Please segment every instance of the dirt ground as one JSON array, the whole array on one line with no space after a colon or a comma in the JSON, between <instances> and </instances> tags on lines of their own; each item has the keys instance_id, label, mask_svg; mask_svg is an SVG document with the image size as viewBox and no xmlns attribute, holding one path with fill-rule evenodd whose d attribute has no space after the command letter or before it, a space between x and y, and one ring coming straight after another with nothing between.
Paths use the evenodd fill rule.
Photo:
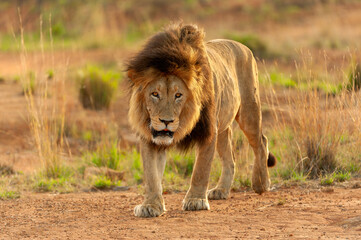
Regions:
<instances>
[{"instance_id":1,"label":"dirt ground","mask_svg":"<svg viewBox=\"0 0 361 240\"><path fill-rule=\"evenodd\" d=\"M133 214L133 208L142 201L142 196L137 194L134 190L123 192L105 192L57 195L51 194L33 194L22 196L20 199L0 202L0 239L148 239L176 239L180 238L203 239L338 239L361 239L361 188L335 188L311 189L296 187L269 192L260 196L251 192L242 192L232 193L228 200L220 201L210 201L211 211L187 212L181 210L181 201L186 193L169 194L165 195L167 212L158 218L148 219L136 218Z\"/></svg>"}]
</instances>

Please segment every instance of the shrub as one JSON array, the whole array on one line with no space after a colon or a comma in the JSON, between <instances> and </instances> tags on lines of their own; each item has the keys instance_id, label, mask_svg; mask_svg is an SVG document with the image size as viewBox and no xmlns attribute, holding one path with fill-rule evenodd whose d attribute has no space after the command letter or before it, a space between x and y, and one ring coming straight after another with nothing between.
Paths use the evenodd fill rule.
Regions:
<instances>
[{"instance_id":1,"label":"shrub","mask_svg":"<svg viewBox=\"0 0 361 240\"><path fill-rule=\"evenodd\" d=\"M118 87L118 82L121 77L119 73L111 71L105 71L97 67L91 66L79 72L79 83L80 81L79 96L80 100L84 108L94 109L95 110L108 109L110 105L111 101L115 94Z\"/></svg>"},{"instance_id":2,"label":"shrub","mask_svg":"<svg viewBox=\"0 0 361 240\"><path fill-rule=\"evenodd\" d=\"M302 167L302 171L310 177L312 178L316 178L323 174L328 173L335 171L338 166L338 164L335 157L337 148L336 144L329 143L309 138L305 143L307 154L307 158L303 162Z\"/></svg>"},{"instance_id":3,"label":"shrub","mask_svg":"<svg viewBox=\"0 0 361 240\"><path fill-rule=\"evenodd\" d=\"M241 35L233 34L228 34L227 33L226 38L239 42L247 46L253 53L256 57L264 58L269 57L269 52L267 44L257 36L252 34Z\"/></svg>"}]
</instances>

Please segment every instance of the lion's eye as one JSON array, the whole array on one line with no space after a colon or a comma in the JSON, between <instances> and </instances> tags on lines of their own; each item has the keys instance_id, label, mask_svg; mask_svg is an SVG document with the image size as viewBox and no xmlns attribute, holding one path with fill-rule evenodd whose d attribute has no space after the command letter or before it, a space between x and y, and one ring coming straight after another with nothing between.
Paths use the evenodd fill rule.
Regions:
<instances>
[{"instance_id":1,"label":"lion's eye","mask_svg":"<svg viewBox=\"0 0 361 240\"><path fill-rule=\"evenodd\" d=\"M180 93L176 93L175 96L176 99L181 97L183 95Z\"/></svg>"},{"instance_id":2,"label":"lion's eye","mask_svg":"<svg viewBox=\"0 0 361 240\"><path fill-rule=\"evenodd\" d=\"M159 98L159 96L158 92L152 92L151 95L157 98Z\"/></svg>"}]
</instances>

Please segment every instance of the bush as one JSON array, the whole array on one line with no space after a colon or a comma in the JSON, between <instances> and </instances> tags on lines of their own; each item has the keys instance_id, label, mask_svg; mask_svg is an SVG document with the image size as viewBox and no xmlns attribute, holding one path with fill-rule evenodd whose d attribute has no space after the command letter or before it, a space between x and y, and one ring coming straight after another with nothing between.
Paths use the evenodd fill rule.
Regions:
<instances>
[{"instance_id":1,"label":"bush","mask_svg":"<svg viewBox=\"0 0 361 240\"><path fill-rule=\"evenodd\" d=\"M108 109L118 87L118 82L120 79L120 74L116 72L110 71L105 72L105 71L99 68L92 66L80 71L79 76L80 87L79 90L79 97L82 104L84 108L92 109L95 110Z\"/></svg>"},{"instance_id":2,"label":"bush","mask_svg":"<svg viewBox=\"0 0 361 240\"><path fill-rule=\"evenodd\" d=\"M236 41L245 45L251 50L256 57L265 58L269 57L269 52L267 44L257 36L252 34L242 35L241 36L236 34L228 34L227 33L226 38Z\"/></svg>"},{"instance_id":3,"label":"bush","mask_svg":"<svg viewBox=\"0 0 361 240\"><path fill-rule=\"evenodd\" d=\"M338 165L335 157L337 149L337 146L334 142L334 144L322 141L323 140L309 138L306 142L307 158L303 161L302 169L303 173L307 175L312 178L316 178L324 174L333 172L337 169Z\"/></svg>"}]
</instances>

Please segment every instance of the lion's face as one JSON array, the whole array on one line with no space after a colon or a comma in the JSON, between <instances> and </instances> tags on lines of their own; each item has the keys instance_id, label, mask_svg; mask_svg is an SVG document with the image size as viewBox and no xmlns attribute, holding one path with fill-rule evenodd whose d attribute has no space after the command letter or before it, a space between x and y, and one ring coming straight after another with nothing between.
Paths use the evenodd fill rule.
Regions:
<instances>
[{"instance_id":1,"label":"lion's face","mask_svg":"<svg viewBox=\"0 0 361 240\"><path fill-rule=\"evenodd\" d=\"M180 125L180 116L185 103L189 96L189 91L183 81L173 75L168 77L162 77L149 83L144 90L145 95L144 95L146 107L150 118L149 128L151 132L153 142L158 145L163 145L167 146L172 144L174 139L174 135L177 135Z\"/></svg>"},{"instance_id":2,"label":"lion's face","mask_svg":"<svg viewBox=\"0 0 361 240\"><path fill-rule=\"evenodd\" d=\"M130 99L129 120L132 127L141 137L158 145L165 146L170 146L178 143L188 134L192 131L199 119L202 104L197 96L196 98L194 92L200 92L199 88L193 88L189 86L180 78L174 75L161 75L155 74L151 71L141 76L141 84L133 86L132 94ZM133 75L128 73L130 79ZM138 78L133 78L136 83Z\"/></svg>"}]
</instances>

